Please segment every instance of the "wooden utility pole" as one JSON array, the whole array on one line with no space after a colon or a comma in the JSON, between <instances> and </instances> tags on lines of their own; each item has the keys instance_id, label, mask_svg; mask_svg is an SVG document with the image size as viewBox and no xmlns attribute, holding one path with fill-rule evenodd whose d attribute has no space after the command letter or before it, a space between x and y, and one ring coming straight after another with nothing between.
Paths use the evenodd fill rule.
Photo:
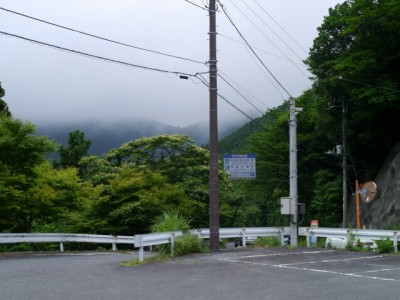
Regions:
<instances>
[{"instance_id":1,"label":"wooden utility pole","mask_svg":"<svg viewBox=\"0 0 400 300\"><path fill-rule=\"evenodd\" d=\"M210 247L211 251L219 251L219 183L218 170L218 124L217 101L217 62L216 39L217 32L216 31L216 0L210 0L209 5L209 41L210 50L209 67L210 75L209 79L210 83L209 93L210 103L210 139L209 143L210 151L210 158L209 165L210 169L209 174L209 209Z\"/></svg>"}]
</instances>

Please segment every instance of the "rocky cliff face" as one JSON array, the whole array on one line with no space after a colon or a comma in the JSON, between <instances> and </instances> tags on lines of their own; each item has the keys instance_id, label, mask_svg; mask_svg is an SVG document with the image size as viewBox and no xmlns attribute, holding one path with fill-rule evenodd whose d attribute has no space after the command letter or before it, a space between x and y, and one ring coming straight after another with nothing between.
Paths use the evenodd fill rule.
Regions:
<instances>
[{"instance_id":1,"label":"rocky cliff face","mask_svg":"<svg viewBox=\"0 0 400 300\"><path fill-rule=\"evenodd\" d=\"M361 226L365 225L365 228L380 229L391 229L393 226L400 227L400 142L389 156L387 161L382 167L375 180L374 180L378 187L378 193L372 203L366 204L360 202L361 214ZM356 213L355 200L351 198L349 205L349 222L353 228L356 228Z\"/></svg>"}]
</instances>

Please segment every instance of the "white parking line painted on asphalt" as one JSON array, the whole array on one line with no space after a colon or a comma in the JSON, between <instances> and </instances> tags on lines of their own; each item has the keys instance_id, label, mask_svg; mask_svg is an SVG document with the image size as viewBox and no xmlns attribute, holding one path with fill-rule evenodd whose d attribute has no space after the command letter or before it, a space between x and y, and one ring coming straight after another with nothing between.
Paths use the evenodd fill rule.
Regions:
<instances>
[{"instance_id":1,"label":"white parking line painted on asphalt","mask_svg":"<svg viewBox=\"0 0 400 300\"><path fill-rule=\"evenodd\" d=\"M400 280L395 279L391 278L386 278L374 276L368 276L352 273L346 273L334 271L327 270L315 269L299 267L283 265L278 265L278 267L290 269L294 269L303 271L307 271L323 273L339 275L346 276L362 278L377 280L386 281L391 281L400 282Z\"/></svg>"},{"instance_id":2,"label":"white parking line painted on asphalt","mask_svg":"<svg viewBox=\"0 0 400 300\"><path fill-rule=\"evenodd\" d=\"M303 264L317 264L321 263L338 262L344 262L356 260L371 259L386 257L383 255L379 255L381 256L366 256L351 258L333 259L323 260L307 262L301 262L286 264L280 264L280 266L291 266Z\"/></svg>"},{"instance_id":3,"label":"white parking line painted on asphalt","mask_svg":"<svg viewBox=\"0 0 400 300\"><path fill-rule=\"evenodd\" d=\"M400 268L385 268L387 269L372 270L360 272L355 272L355 274L371 273L380 272L385 272L396 271L400 270Z\"/></svg>"},{"instance_id":4,"label":"white parking line painted on asphalt","mask_svg":"<svg viewBox=\"0 0 400 300\"><path fill-rule=\"evenodd\" d=\"M298 265L317 264L321 264L333 262L346 262L358 260L369 260L371 259L387 257L389 255L367 256L363 256L347 258L337 259L329 259L319 260L308 262L300 262L285 264L277 264L261 262L250 261L246 261L246 259L263 258L283 256L299 255L303 254L316 254L331 253L335 250L329 250L327 251L308 251L288 253L277 253L254 255L226 258L220 259L227 262L245 264L253 265L266 266L278 268L293 269L297 270L315 272L345 276L360 278L370 279L374 280L389 281L400 282L400 280L392 278L388 278L376 276L371 276L363 275L361 274L375 273L400 270L400 268L371 270L360 272L348 273L321 269L302 267L298 267Z\"/></svg>"}]
</instances>

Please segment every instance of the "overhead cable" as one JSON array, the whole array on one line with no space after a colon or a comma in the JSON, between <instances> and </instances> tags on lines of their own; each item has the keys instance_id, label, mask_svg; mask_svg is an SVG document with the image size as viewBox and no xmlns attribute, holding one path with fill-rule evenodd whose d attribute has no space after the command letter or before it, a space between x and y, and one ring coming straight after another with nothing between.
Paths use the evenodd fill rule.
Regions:
<instances>
[{"instance_id":1,"label":"overhead cable","mask_svg":"<svg viewBox=\"0 0 400 300\"><path fill-rule=\"evenodd\" d=\"M263 115L264 115L264 113L261 109L256 106L245 96L239 91L227 80L220 74L218 76L226 83L237 93L244 99L255 109Z\"/></svg>"},{"instance_id":2,"label":"overhead cable","mask_svg":"<svg viewBox=\"0 0 400 300\"><path fill-rule=\"evenodd\" d=\"M255 5L259 6L262 11L278 26L282 31L286 33L289 38L303 51L304 51L304 53L308 55L308 52L291 36L271 15L266 11L264 7L262 7L256 0L252 0L257 4Z\"/></svg>"},{"instance_id":3,"label":"overhead cable","mask_svg":"<svg viewBox=\"0 0 400 300\"><path fill-rule=\"evenodd\" d=\"M79 51L50 44L31 39L17 35L1 31L0 30L0 34L20 39L37 44L42 46L46 46L58 50L64 51L75 54L81 55L87 57L101 60L114 63L120 64L125 66L139 68L151 71L155 71L164 73L168 73L178 75L182 75L190 77L192 76L196 76L196 74L191 74L183 72L177 71L173 71L156 68L135 64L130 63L118 60L107 58L100 56L87 53Z\"/></svg>"},{"instance_id":4,"label":"overhead cable","mask_svg":"<svg viewBox=\"0 0 400 300\"><path fill-rule=\"evenodd\" d=\"M255 49L259 51L275 57L279 58L283 60L289 61L289 62L300 65L304 65L304 63L299 63L294 61L289 58L281 56L278 55L268 51L253 46L253 49ZM218 36L222 37L227 39L238 43L245 44L244 42L233 38L223 34L219 32L218 31Z\"/></svg>"},{"instance_id":5,"label":"overhead cable","mask_svg":"<svg viewBox=\"0 0 400 300\"><path fill-rule=\"evenodd\" d=\"M255 119L250 116L243 111L226 98L219 93L217 93L217 95L231 106L249 119L257 124L263 128L265 127ZM199 76L197 76L205 86L210 87L209 83L207 81L201 74L196 74Z\"/></svg>"},{"instance_id":6,"label":"overhead cable","mask_svg":"<svg viewBox=\"0 0 400 300\"><path fill-rule=\"evenodd\" d=\"M197 4L191 1L185 0L183 1L187 2L188 2L188 3L193 5L199 8L204 10L208 11L210 10Z\"/></svg>"},{"instance_id":7,"label":"overhead cable","mask_svg":"<svg viewBox=\"0 0 400 300\"><path fill-rule=\"evenodd\" d=\"M267 104L262 101L257 97L249 91L247 90L231 77L221 69L219 68L218 70L219 74L223 74L223 76L227 78L230 82L237 86L247 95L254 100L256 100L260 106L261 105L263 107L265 106L267 110L268 108Z\"/></svg>"},{"instance_id":8,"label":"overhead cable","mask_svg":"<svg viewBox=\"0 0 400 300\"><path fill-rule=\"evenodd\" d=\"M289 97L293 97L291 95L283 85L269 69L264 63L251 46L248 42L235 24L227 13L225 7L221 4L220 0L217 0L220 5L222 9L222 10L232 25L243 40L252 52L260 62L267 71L278 84L282 89L282 90L286 92L286 93Z\"/></svg>"},{"instance_id":9,"label":"overhead cable","mask_svg":"<svg viewBox=\"0 0 400 300\"><path fill-rule=\"evenodd\" d=\"M88 33L68 27L50 22L34 17L27 15L14 11L1 7L0 6L0 10L6 11L20 16L34 20L40 22L53 26L67 30L84 35L112 43L132 48L139 50L156 54L177 59L183 60L204 65L206 63L196 60L192 59L174 55L154 50L148 49L117 41L113 40L103 37Z\"/></svg>"},{"instance_id":10,"label":"overhead cable","mask_svg":"<svg viewBox=\"0 0 400 300\"><path fill-rule=\"evenodd\" d=\"M289 57L285 54L275 42L267 36L261 28L255 24L255 22L250 19L236 4L231 1L230 1L243 16L261 33L278 51L288 59L288 61L291 61ZM282 40L262 19L246 4L245 4L249 9L251 11L255 14L257 18L261 20L267 28L275 34L280 39L282 43L284 43L299 60L302 61L302 59L291 49L289 45ZM302 70L295 64L293 64L296 69L298 69L308 80L308 77L306 73Z\"/></svg>"},{"instance_id":11,"label":"overhead cable","mask_svg":"<svg viewBox=\"0 0 400 300\"><path fill-rule=\"evenodd\" d=\"M240 1L257 17L272 33L290 50L302 63L303 61L303 60L288 44L272 29L250 6L242 0Z\"/></svg>"}]
</instances>

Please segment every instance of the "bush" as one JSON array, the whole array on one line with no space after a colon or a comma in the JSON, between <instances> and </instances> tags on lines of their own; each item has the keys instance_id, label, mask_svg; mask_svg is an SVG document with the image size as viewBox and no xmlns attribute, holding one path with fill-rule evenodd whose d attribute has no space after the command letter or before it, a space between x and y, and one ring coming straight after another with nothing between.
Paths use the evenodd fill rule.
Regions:
<instances>
[{"instance_id":1,"label":"bush","mask_svg":"<svg viewBox=\"0 0 400 300\"><path fill-rule=\"evenodd\" d=\"M190 220L181 215L177 212L173 211L166 211L160 216L156 217L154 223L151 227L151 231L154 232L161 232L180 231L187 232L190 228Z\"/></svg>"},{"instance_id":2,"label":"bush","mask_svg":"<svg viewBox=\"0 0 400 300\"><path fill-rule=\"evenodd\" d=\"M179 256L191 254L196 253L203 253L208 251L208 248L204 241L194 234L187 233L183 235L178 237L177 237L175 241L174 256Z\"/></svg>"},{"instance_id":3,"label":"bush","mask_svg":"<svg viewBox=\"0 0 400 300\"><path fill-rule=\"evenodd\" d=\"M281 242L279 237L258 237L255 241L253 245L255 246L253 247L277 247L281 245Z\"/></svg>"},{"instance_id":4,"label":"bush","mask_svg":"<svg viewBox=\"0 0 400 300\"><path fill-rule=\"evenodd\" d=\"M390 253L394 251L394 249L393 242L388 238L380 240L378 240L376 241L377 247L377 252L380 253Z\"/></svg>"},{"instance_id":5,"label":"bush","mask_svg":"<svg viewBox=\"0 0 400 300\"><path fill-rule=\"evenodd\" d=\"M345 248L346 250L351 251L357 251L361 249L359 246L360 241L359 239L356 241L355 235L353 231L350 230L347 237L347 242Z\"/></svg>"},{"instance_id":6,"label":"bush","mask_svg":"<svg viewBox=\"0 0 400 300\"><path fill-rule=\"evenodd\" d=\"M190 220L189 220L175 211L167 211L160 216L155 219L155 223L151 228L152 232L163 232L182 231L184 235L176 237L175 241L174 256L179 256L188 254L205 252L208 248L205 244L199 237L188 232L190 228ZM156 247L157 251L164 255L169 255L171 252L171 244L164 244Z\"/></svg>"}]
</instances>

